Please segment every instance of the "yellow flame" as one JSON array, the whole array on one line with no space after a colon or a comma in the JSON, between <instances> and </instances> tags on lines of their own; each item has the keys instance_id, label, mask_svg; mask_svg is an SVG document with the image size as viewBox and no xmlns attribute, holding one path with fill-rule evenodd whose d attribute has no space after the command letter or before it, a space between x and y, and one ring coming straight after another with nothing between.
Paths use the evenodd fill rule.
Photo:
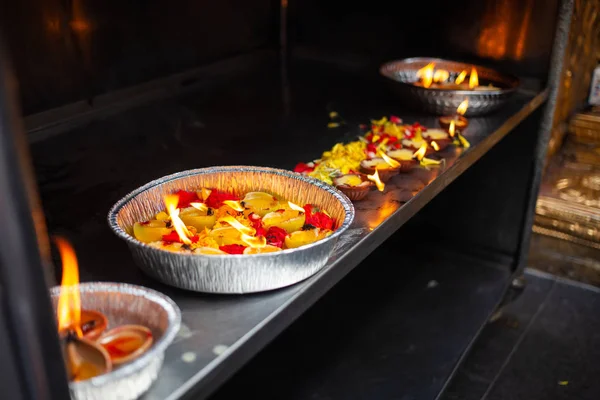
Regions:
<instances>
[{"instance_id":1,"label":"yellow flame","mask_svg":"<svg viewBox=\"0 0 600 400\"><path fill-rule=\"evenodd\" d=\"M435 64L434 63L430 63L428 64L422 68L417 71L417 77L421 79L422 81L423 86L426 88L430 87L433 80L434 72L434 68Z\"/></svg>"},{"instance_id":2,"label":"yellow flame","mask_svg":"<svg viewBox=\"0 0 600 400\"><path fill-rule=\"evenodd\" d=\"M458 136L459 141L460 141L462 146L465 148L469 148L470 146L470 144L466 138L459 133Z\"/></svg>"},{"instance_id":3,"label":"yellow flame","mask_svg":"<svg viewBox=\"0 0 600 400\"><path fill-rule=\"evenodd\" d=\"M435 72L433 76L433 81L439 83L447 81L449 77L449 72L446 70L441 69L436 71Z\"/></svg>"},{"instance_id":4,"label":"yellow flame","mask_svg":"<svg viewBox=\"0 0 600 400\"><path fill-rule=\"evenodd\" d=\"M234 210L240 212L244 211L244 208L239 201L231 200L224 200L223 203L228 206L232 208Z\"/></svg>"},{"instance_id":5,"label":"yellow flame","mask_svg":"<svg viewBox=\"0 0 600 400\"><path fill-rule=\"evenodd\" d=\"M448 131L451 138L455 136L455 123L454 119L452 120L451 120Z\"/></svg>"},{"instance_id":6,"label":"yellow flame","mask_svg":"<svg viewBox=\"0 0 600 400\"><path fill-rule=\"evenodd\" d=\"M77 287L79 280L78 264L74 249L67 240L56 236L55 240L61 257L63 269L60 292L57 309L58 331L74 330L78 337L83 337L80 325L81 315L81 306L80 293Z\"/></svg>"},{"instance_id":7,"label":"yellow flame","mask_svg":"<svg viewBox=\"0 0 600 400\"><path fill-rule=\"evenodd\" d=\"M420 160L420 165L425 167L433 165L438 165L442 163L442 160L436 160L425 157Z\"/></svg>"},{"instance_id":8,"label":"yellow flame","mask_svg":"<svg viewBox=\"0 0 600 400\"><path fill-rule=\"evenodd\" d=\"M290 201L288 201L288 206L289 204L290 209L298 211L303 213L305 212L304 208L303 208L296 204Z\"/></svg>"},{"instance_id":9,"label":"yellow flame","mask_svg":"<svg viewBox=\"0 0 600 400\"><path fill-rule=\"evenodd\" d=\"M413 154L413 158L415 158L415 156L418 160L422 160L426 153L427 149L427 144L425 141L416 152Z\"/></svg>"},{"instance_id":10,"label":"yellow flame","mask_svg":"<svg viewBox=\"0 0 600 400\"><path fill-rule=\"evenodd\" d=\"M464 115L466 112L468 108L469 101L468 98L465 98L460 104L457 108L457 113L461 115Z\"/></svg>"},{"instance_id":11,"label":"yellow flame","mask_svg":"<svg viewBox=\"0 0 600 400\"><path fill-rule=\"evenodd\" d=\"M379 191L383 191L385 187L385 185L380 179L378 172L378 170L376 169L374 174L372 175L367 175L367 178L375 183L377 188Z\"/></svg>"},{"instance_id":12,"label":"yellow flame","mask_svg":"<svg viewBox=\"0 0 600 400\"><path fill-rule=\"evenodd\" d=\"M465 70L463 70L457 77L455 81L455 84L461 84L465 79L467 75L467 71Z\"/></svg>"},{"instance_id":13,"label":"yellow flame","mask_svg":"<svg viewBox=\"0 0 600 400\"><path fill-rule=\"evenodd\" d=\"M204 211L203 212L208 210L208 206L206 204L197 202L193 202L189 205L200 211Z\"/></svg>"},{"instance_id":14,"label":"yellow flame","mask_svg":"<svg viewBox=\"0 0 600 400\"><path fill-rule=\"evenodd\" d=\"M233 227L241 233L247 235L252 236L256 234L256 230L254 228L243 225L243 224L232 216L228 215L229 216L222 217L220 220L227 223Z\"/></svg>"},{"instance_id":15,"label":"yellow flame","mask_svg":"<svg viewBox=\"0 0 600 400\"><path fill-rule=\"evenodd\" d=\"M469 88L472 89L478 86L479 86L478 76L476 68L472 67L469 79Z\"/></svg>"},{"instance_id":16,"label":"yellow flame","mask_svg":"<svg viewBox=\"0 0 600 400\"><path fill-rule=\"evenodd\" d=\"M205 201L206 201L208 197L209 197L212 192L212 190L204 188L202 188L200 192L201 193L197 193L202 200Z\"/></svg>"},{"instance_id":17,"label":"yellow flame","mask_svg":"<svg viewBox=\"0 0 600 400\"><path fill-rule=\"evenodd\" d=\"M192 236L186 226L183 222L179 217L179 211L180 211L177 207L179 200L179 196L175 194L164 195L164 202L168 213L171 219L172 224L180 239L183 243L188 244L192 243L189 237Z\"/></svg>"},{"instance_id":18,"label":"yellow flame","mask_svg":"<svg viewBox=\"0 0 600 400\"><path fill-rule=\"evenodd\" d=\"M433 147L435 151L439 151L440 149L439 145L434 141L430 141L432 142L430 143L432 147Z\"/></svg>"},{"instance_id":19,"label":"yellow flame","mask_svg":"<svg viewBox=\"0 0 600 400\"><path fill-rule=\"evenodd\" d=\"M382 152L379 154L381 158L383 158L388 165L393 168L397 168L401 166L401 163L393 159L384 153Z\"/></svg>"},{"instance_id":20,"label":"yellow flame","mask_svg":"<svg viewBox=\"0 0 600 400\"><path fill-rule=\"evenodd\" d=\"M253 248L262 248L266 246L267 245L267 241L265 237L263 236L258 237L252 236L242 233L241 236L241 240L250 247Z\"/></svg>"}]
</instances>

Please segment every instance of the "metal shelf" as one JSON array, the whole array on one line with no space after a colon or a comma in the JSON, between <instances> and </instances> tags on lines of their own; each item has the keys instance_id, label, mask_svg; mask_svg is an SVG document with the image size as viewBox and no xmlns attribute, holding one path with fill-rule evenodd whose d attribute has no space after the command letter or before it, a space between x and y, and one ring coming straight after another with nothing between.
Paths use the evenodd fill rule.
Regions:
<instances>
[{"instance_id":1,"label":"metal shelf","mask_svg":"<svg viewBox=\"0 0 600 400\"><path fill-rule=\"evenodd\" d=\"M357 132L351 127L383 115L396 114L409 122L418 121L427 126L436 126L436 118L405 113L381 81L361 78L330 69L299 64L291 67L289 77L282 78L275 68L232 80L224 87L160 101L121 113L35 144L32 151L50 231L63 233L72 240L79 256L82 279L130 282L155 288L172 297L182 309L184 327L175 343L166 352L165 364L157 381L143 399L177 399L192 390L200 397L208 395L289 325L439 193L473 164L545 101L547 94L518 93L508 106L486 118L473 118L465 135L472 145L468 150L451 148L442 153L447 162L439 169L420 169L392 178L384 193L372 192L366 200L356 204L357 214L354 224L342 238L327 266L317 275L292 287L263 294L239 296L220 296L191 293L164 286L144 276L133 264L126 246L110 233L105 218L108 208L124 194L149 180L177 171L211 165L250 164L291 168L298 161L310 160L338 141L351 139ZM330 110L338 111L348 124L337 129L326 129L327 115Z\"/></svg>"},{"instance_id":2,"label":"metal shelf","mask_svg":"<svg viewBox=\"0 0 600 400\"><path fill-rule=\"evenodd\" d=\"M405 248L407 238L403 231L395 234L242 369L209 399L216 400L239 398L282 399L395 399L400 398L433 399L440 393L461 358L495 309L506 288L509 272L505 265L495 265L459 255L424 250L398 252L398 248Z\"/></svg>"}]
</instances>

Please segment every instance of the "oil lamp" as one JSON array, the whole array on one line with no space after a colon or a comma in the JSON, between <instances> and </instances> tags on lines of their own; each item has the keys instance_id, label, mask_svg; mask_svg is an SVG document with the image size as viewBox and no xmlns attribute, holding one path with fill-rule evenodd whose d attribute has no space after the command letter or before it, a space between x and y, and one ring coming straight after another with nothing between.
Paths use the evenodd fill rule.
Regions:
<instances>
[{"instance_id":1,"label":"oil lamp","mask_svg":"<svg viewBox=\"0 0 600 400\"><path fill-rule=\"evenodd\" d=\"M82 309L79 281L78 265L74 250L67 240L57 237L55 241L61 257L63 266L63 272L57 306L57 315L59 335L63 351L64 360L69 379L73 381L83 381L110 372L113 368L138 357L151 347L153 340L152 332L146 327L139 325L124 325L105 331L109 323L107 316L98 311Z\"/></svg>"},{"instance_id":2,"label":"oil lamp","mask_svg":"<svg viewBox=\"0 0 600 400\"><path fill-rule=\"evenodd\" d=\"M464 117L464 115L468 108L468 99L465 99L458 107L455 115L449 116L443 116L439 118L439 123L442 128L449 131L450 123L454 122L455 129L459 131L466 129L469 123L468 119Z\"/></svg>"}]
</instances>

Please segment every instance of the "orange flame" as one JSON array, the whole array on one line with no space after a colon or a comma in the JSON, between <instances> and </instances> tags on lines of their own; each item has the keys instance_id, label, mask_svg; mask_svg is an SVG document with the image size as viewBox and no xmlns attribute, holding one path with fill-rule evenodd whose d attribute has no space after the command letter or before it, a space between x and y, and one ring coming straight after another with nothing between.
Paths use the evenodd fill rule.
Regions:
<instances>
[{"instance_id":1,"label":"orange flame","mask_svg":"<svg viewBox=\"0 0 600 400\"><path fill-rule=\"evenodd\" d=\"M180 211L177 207L179 200L179 196L175 194L164 195L164 202L168 213L171 219L172 224L180 239L183 243L188 244L192 243L189 237L192 236L185 224L179 217L179 211Z\"/></svg>"},{"instance_id":2,"label":"orange flame","mask_svg":"<svg viewBox=\"0 0 600 400\"><path fill-rule=\"evenodd\" d=\"M374 174L372 175L367 175L367 178L375 183L377 188L379 191L383 191L385 187L385 185L380 179L378 172L378 170L376 169Z\"/></svg>"},{"instance_id":3,"label":"orange flame","mask_svg":"<svg viewBox=\"0 0 600 400\"><path fill-rule=\"evenodd\" d=\"M74 249L67 240L57 237L55 239L62 261L63 269L60 293L57 308L58 330L61 331L74 330L78 337L84 336L80 327L81 315L81 304L80 293L78 289L79 279L78 264Z\"/></svg>"},{"instance_id":4,"label":"orange flame","mask_svg":"<svg viewBox=\"0 0 600 400\"><path fill-rule=\"evenodd\" d=\"M453 120L451 120L448 131L451 138L455 136L455 121Z\"/></svg>"},{"instance_id":5,"label":"orange flame","mask_svg":"<svg viewBox=\"0 0 600 400\"><path fill-rule=\"evenodd\" d=\"M425 157L427 149L427 144L425 141L420 147L413 155L413 157L416 157L419 161L421 160Z\"/></svg>"},{"instance_id":6,"label":"orange flame","mask_svg":"<svg viewBox=\"0 0 600 400\"><path fill-rule=\"evenodd\" d=\"M478 76L476 68L472 67L469 79L469 88L472 89L480 85L479 84Z\"/></svg>"},{"instance_id":7,"label":"orange flame","mask_svg":"<svg viewBox=\"0 0 600 400\"><path fill-rule=\"evenodd\" d=\"M459 85L460 84L464 81L467 75L467 71L465 70L463 70L457 77L455 81L455 84Z\"/></svg>"},{"instance_id":8,"label":"orange flame","mask_svg":"<svg viewBox=\"0 0 600 400\"><path fill-rule=\"evenodd\" d=\"M433 81L437 83L439 83L447 81L449 78L449 72L446 70L440 69L442 70L436 70L433 76Z\"/></svg>"},{"instance_id":9,"label":"orange flame","mask_svg":"<svg viewBox=\"0 0 600 400\"><path fill-rule=\"evenodd\" d=\"M208 197L209 197L212 191L212 190L204 188L201 189L201 190L197 192L197 195L204 201L206 201Z\"/></svg>"},{"instance_id":10,"label":"orange flame","mask_svg":"<svg viewBox=\"0 0 600 400\"><path fill-rule=\"evenodd\" d=\"M435 151L439 151L440 149L439 145L434 141L430 141L432 142L430 143L432 147L433 147Z\"/></svg>"},{"instance_id":11,"label":"orange flame","mask_svg":"<svg viewBox=\"0 0 600 400\"><path fill-rule=\"evenodd\" d=\"M243 225L243 224L232 216L228 215L229 216L222 217L221 220L222 221L227 223L237 230L241 233L250 236L252 236L256 234L256 230L254 228Z\"/></svg>"},{"instance_id":12,"label":"orange flame","mask_svg":"<svg viewBox=\"0 0 600 400\"><path fill-rule=\"evenodd\" d=\"M224 200L223 203L228 206L232 208L234 210L238 212L240 212L244 211L244 208L239 201L231 200Z\"/></svg>"},{"instance_id":13,"label":"orange flame","mask_svg":"<svg viewBox=\"0 0 600 400\"><path fill-rule=\"evenodd\" d=\"M418 70L417 73L417 78L420 78L422 81L422 83L425 88L429 88L430 87L433 80L434 72L434 68L435 64L433 63L429 63L424 67Z\"/></svg>"},{"instance_id":14,"label":"orange flame","mask_svg":"<svg viewBox=\"0 0 600 400\"><path fill-rule=\"evenodd\" d=\"M303 213L305 212L304 208L303 208L296 204L290 201L288 201L288 206L289 204L290 209L298 211Z\"/></svg>"},{"instance_id":15,"label":"orange flame","mask_svg":"<svg viewBox=\"0 0 600 400\"><path fill-rule=\"evenodd\" d=\"M397 168L401 166L401 164L397 161L385 154L386 153L381 152L379 155L383 158L385 162L393 168Z\"/></svg>"},{"instance_id":16,"label":"orange flame","mask_svg":"<svg viewBox=\"0 0 600 400\"><path fill-rule=\"evenodd\" d=\"M466 112L468 108L468 104L469 104L468 98L465 98L465 100L463 100L457 108L457 113L461 115L464 115Z\"/></svg>"},{"instance_id":17,"label":"orange flame","mask_svg":"<svg viewBox=\"0 0 600 400\"><path fill-rule=\"evenodd\" d=\"M267 245L267 241L265 237L263 236L258 236L258 237L247 235L243 233L242 232L241 237L242 241L250 247L253 248L262 248L266 246Z\"/></svg>"},{"instance_id":18,"label":"orange flame","mask_svg":"<svg viewBox=\"0 0 600 400\"><path fill-rule=\"evenodd\" d=\"M208 206L206 204L197 202L193 202L189 205L200 211L204 211L203 212L208 210Z\"/></svg>"}]
</instances>

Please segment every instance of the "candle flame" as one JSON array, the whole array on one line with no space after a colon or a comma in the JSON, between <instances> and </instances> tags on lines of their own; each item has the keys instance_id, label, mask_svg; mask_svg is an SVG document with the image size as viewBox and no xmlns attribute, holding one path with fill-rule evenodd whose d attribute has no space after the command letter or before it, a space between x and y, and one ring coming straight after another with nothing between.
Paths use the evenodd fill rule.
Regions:
<instances>
[{"instance_id":1,"label":"candle flame","mask_svg":"<svg viewBox=\"0 0 600 400\"><path fill-rule=\"evenodd\" d=\"M446 70L440 69L442 70L436 70L433 76L433 81L437 83L441 83L447 81L449 78L449 72Z\"/></svg>"},{"instance_id":2,"label":"candle flame","mask_svg":"<svg viewBox=\"0 0 600 400\"><path fill-rule=\"evenodd\" d=\"M434 72L434 68L435 64L433 63L429 63L424 67L418 70L417 73L417 78L421 79L422 83L425 88L429 88L430 87L433 80Z\"/></svg>"},{"instance_id":3,"label":"candle flame","mask_svg":"<svg viewBox=\"0 0 600 400\"><path fill-rule=\"evenodd\" d=\"M451 120L448 131L451 138L455 136L455 121L453 120Z\"/></svg>"},{"instance_id":4,"label":"candle flame","mask_svg":"<svg viewBox=\"0 0 600 400\"><path fill-rule=\"evenodd\" d=\"M231 200L224 200L223 203L228 206L232 208L234 210L238 212L240 212L244 211L244 208L239 201Z\"/></svg>"},{"instance_id":5,"label":"candle flame","mask_svg":"<svg viewBox=\"0 0 600 400\"><path fill-rule=\"evenodd\" d=\"M476 68L472 67L469 79L469 88L472 89L480 85L479 84L478 76Z\"/></svg>"},{"instance_id":6,"label":"candle flame","mask_svg":"<svg viewBox=\"0 0 600 400\"><path fill-rule=\"evenodd\" d=\"M212 190L206 188L202 188L201 191L197 192L198 196L205 202L212 192Z\"/></svg>"},{"instance_id":7,"label":"candle flame","mask_svg":"<svg viewBox=\"0 0 600 400\"><path fill-rule=\"evenodd\" d=\"M439 145L434 141L430 141L432 142L430 143L432 147L433 147L435 151L439 151L440 149Z\"/></svg>"},{"instance_id":8,"label":"candle flame","mask_svg":"<svg viewBox=\"0 0 600 400\"><path fill-rule=\"evenodd\" d=\"M464 115L466 112L468 108L469 101L468 98L465 98L460 104L457 108L457 113L461 115Z\"/></svg>"},{"instance_id":9,"label":"candle flame","mask_svg":"<svg viewBox=\"0 0 600 400\"><path fill-rule=\"evenodd\" d=\"M470 147L470 143L468 141L464 136L459 133L458 136L458 138L461 144L464 148L468 148Z\"/></svg>"},{"instance_id":10,"label":"candle flame","mask_svg":"<svg viewBox=\"0 0 600 400\"><path fill-rule=\"evenodd\" d=\"M230 225L240 232L240 233L245 234L249 236L252 236L256 234L256 230L254 228L247 226L244 225L239 221L232 216L228 215L226 216L221 218L221 221L228 223Z\"/></svg>"},{"instance_id":11,"label":"candle flame","mask_svg":"<svg viewBox=\"0 0 600 400\"><path fill-rule=\"evenodd\" d=\"M425 141L416 152L413 154L413 158L415 158L416 157L419 161L423 159L425 156L427 149L427 144Z\"/></svg>"},{"instance_id":12,"label":"candle flame","mask_svg":"<svg viewBox=\"0 0 600 400\"><path fill-rule=\"evenodd\" d=\"M385 154L386 153L381 152L380 154L381 158L383 158L388 165L393 168L397 168L401 166L401 164L397 161Z\"/></svg>"},{"instance_id":13,"label":"candle flame","mask_svg":"<svg viewBox=\"0 0 600 400\"><path fill-rule=\"evenodd\" d=\"M385 185L380 179L378 172L378 170L376 169L374 174L372 175L367 175L367 178L375 183L377 188L379 191L383 191L385 187Z\"/></svg>"},{"instance_id":14,"label":"candle flame","mask_svg":"<svg viewBox=\"0 0 600 400\"><path fill-rule=\"evenodd\" d=\"M288 206L289 204L290 209L298 211L303 213L305 212L304 208L303 208L296 204L290 201L288 201Z\"/></svg>"},{"instance_id":15,"label":"candle flame","mask_svg":"<svg viewBox=\"0 0 600 400\"><path fill-rule=\"evenodd\" d=\"M180 211L177 207L179 200L179 196L175 194L164 195L164 201L168 215L169 214L173 227L177 233L181 241L185 244L190 244L192 243L189 237L192 236L185 224L179 217L179 213Z\"/></svg>"},{"instance_id":16,"label":"candle flame","mask_svg":"<svg viewBox=\"0 0 600 400\"><path fill-rule=\"evenodd\" d=\"M253 248L262 248L266 246L267 245L267 241L265 237L263 236L257 236L259 237L252 236L242 233L241 236L241 240L250 247Z\"/></svg>"},{"instance_id":17,"label":"candle flame","mask_svg":"<svg viewBox=\"0 0 600 400\"><path fill-rule=\"evenodd\" d=\"M56 237L55 242L58 248L62 262L63 267L59 298L57 308L58 330L61 331L74 330L78 337L82 337L83 333L80 326L81 316L81 304L80 293L78 288L79 280L78 264L74 249L68 241L60 237Z\"/></svg>"},{"instance_id":18,"label":"candle flame","mask_svg":"<svg viewBox=\"0 0 600 400\"><path fill-rule=\"evenodd\" d=\"M208 206L206 204L197 202L193 202L189 205L200 211L204 211L203 212L208 210Z\"/></svg>"},{"instance_id":19,"label":"candle flame","mask_svg":"<svg viewBox=\"0 0 600 400\"><path fill-rule=\"evenodd\" d=\"M460 84L464 81L467 75L467 71L465 70L463 70L457 77L455 81L455 84L459 85Z\"/></svg>"}]
</instances>

